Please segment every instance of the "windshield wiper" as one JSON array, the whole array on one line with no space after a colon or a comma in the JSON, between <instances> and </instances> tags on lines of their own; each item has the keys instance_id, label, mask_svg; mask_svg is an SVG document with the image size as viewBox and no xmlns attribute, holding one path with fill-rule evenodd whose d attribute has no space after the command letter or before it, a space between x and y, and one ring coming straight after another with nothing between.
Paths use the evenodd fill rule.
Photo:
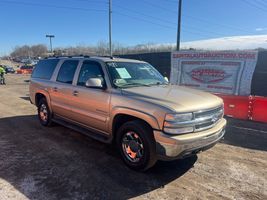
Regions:
<instances>
[{"instance_id":1,"label":"windshield wiper","mask_svg":"<svg viewBox=\"0 0 267 200\"><path fill-rule=\"evenodd\" d=\"M123 83L125 84L117 85L118 87L122 87L127 86L125 87L130 86L141 86L150 87L151 85L140 83Z\"/></svg>"},{"instance_id":2,"label":"windshield wiper","mask_svg":"<svg viewBox=\"0 0 267 200\"><path fill-rule=\"evenodd\" d=\"M157 82L148 84L151 86L152 85L168 85L168 83L164 82L159 82L161 81Z\"/></svg>"}]
</instances>

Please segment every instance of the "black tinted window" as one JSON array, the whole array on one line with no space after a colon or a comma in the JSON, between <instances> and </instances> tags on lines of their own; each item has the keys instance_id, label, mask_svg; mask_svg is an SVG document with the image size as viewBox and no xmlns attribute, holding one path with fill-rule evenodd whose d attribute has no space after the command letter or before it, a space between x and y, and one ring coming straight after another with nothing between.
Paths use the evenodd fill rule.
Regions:
<instances>
[{"instance_id":1,"label":"black tinted window","mask_svg":"<svg viewBox=\"0 0 267 200\"><path fill-rule=\"evenodd\" d=\"M75 72L79 61L77 60L69 60L67 61L66 61L62 64L58 74L57 81L60 82L70 84L72 84Z\"/></svg>"},{"instance_id":2,"label":"black tinted window","mask_svg":"<svg viewBox=\"0 0 267 200\"><path fill-rule=\"evenodd\" d=\"M43 60L39 61L32 74L33 79L34 78L49 79L50 79L59 60L57 59L52 59L50 60Z\"/></svg>"},{"instance_id":3,"label":"black tinted window","mask_svg":"<svg viewBox=\"0 0 267 200\"><path fill-rule=\"evenodd\" d=\"M20 69L33 69L33 66L21 66Z\"/></svg>"},{"instance_id":4,"label":"black tinted window","mask_svg":"<svg viewBox=\"0 0 267 200\"><path fill-rule=\"evenodd\" d=\"M103 79L103 74L100 63L95 62L91 62L85 61L87 62L84 62L81 68L79 76L77 85L81 86L85 86L86 81L90 78L99 78Z\"/></svg>"}]
</instances>

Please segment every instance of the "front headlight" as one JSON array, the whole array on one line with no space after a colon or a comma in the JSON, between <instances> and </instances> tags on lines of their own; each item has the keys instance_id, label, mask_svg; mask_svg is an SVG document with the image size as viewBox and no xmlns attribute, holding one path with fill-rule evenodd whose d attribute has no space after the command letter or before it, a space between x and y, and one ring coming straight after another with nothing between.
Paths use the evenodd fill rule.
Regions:
<instances>
[{"instance_id":1,"label":"front headlight","mask_svg":"<svg viewBox=\"0 0 267 200\"><path fill-rule=\"evenodd\" d=\"M191 125L191 121L193 120L193 114L191 113L183 113L181 114L167 114L165 118L164 127L164 132L170 134L180 134L189 133L194 131L194 126Z\"/></svg>"},{"instance_id":2,"label":"front headlight","mask_svg":"<svg viewBox=\"0 0 267 200\"><path fill-rule=\"evenodd\" d=\"M165 121L172 122L183 122L192 120L193 116L193 114L191 113L184 113L180 114L167 114L165 118Z\"/></svg>"}]
</instances>

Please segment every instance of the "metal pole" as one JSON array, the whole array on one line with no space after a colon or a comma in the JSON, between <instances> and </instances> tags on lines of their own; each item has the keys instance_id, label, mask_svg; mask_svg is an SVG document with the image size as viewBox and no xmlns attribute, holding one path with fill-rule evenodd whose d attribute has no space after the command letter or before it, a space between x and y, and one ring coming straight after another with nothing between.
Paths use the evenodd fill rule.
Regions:
<instances>
[{"instance_id":1,"label":"metal pole","mask_svg":"<svg viewBox=\"0 0 267 200\"><path fill-rule=\"evenodd\" d=\"M50 48L51 54L53 52L52 47L52 41L51 37L49 37L50 41Z\"/></svg>"},{"instance_id":2,"label":"metal pole","mask_svg":"<svg viewBox=\"0 0 267 200\"><path fill-rule=\"evenodd\" d=\"M53 35L46 35L47 38L49 38L50 44L50 53L53 53L52 42L52 38L56 37Z\"/></svg>"},{"instance_id":3,"label":"metal pole","mask_svg":"<svg viewBox=\"0 0 267 200\"><path fill-rule=\"evenodd\" d=\"M109 0L109 52L111 58L112 56L112 0Z\"/></svg>"},{"instance_id":4,"label":"metal pole","mask_svg":"<svg viewBox=\"0 0 267 200\"><path fill-rule=\"evenodd\" d=\"M178 20L177 35L177 44L176 48L178 52L180 49L180 42L181 28L181 20L182 6L182 0L179 0L178 9L179 10L178 13L179 11L178 16Z\"/></svg>"}]
</instances>

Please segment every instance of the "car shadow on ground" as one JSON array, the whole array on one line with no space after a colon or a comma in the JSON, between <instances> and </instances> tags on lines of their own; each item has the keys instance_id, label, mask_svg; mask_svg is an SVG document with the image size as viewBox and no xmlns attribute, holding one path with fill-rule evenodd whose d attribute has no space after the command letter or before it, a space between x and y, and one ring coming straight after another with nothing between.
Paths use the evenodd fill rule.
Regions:
<instances>
[{"instance_id":1,"label":"car shadow on ground","mask_svg":"<svg viewBox=\"0 0 267 200\"><path fill-rule=\"evenodd\" d=\"M240 147L257 150L266 151L267 151L267 124L265 123L256 122L241 120L231 118L227 118L227 123L226 132L224 138L225 139L220 142L227 144Z\"/></svg>"},{"instance_id":2,"label":"car shadow on ground","mask_svg":"<svg viewBox=\"0 0 267 200\"><path fill-rule=\"evenodd\" d=\"M11 184L15 189L30 199L117 199L127 199L138 196L163 187L167 184L177 179L193 167L197 159L197 155L183 160L168 162L159 162L151 169L146 172L136 172L129 169L124 165L113 146L100 143L76 132L58 125L48 128L40 126L36 116L30 115L4 118L0 119L0 179L4 180Z\"/></svg>"},{"instance_id":3,"label":"car shadow on ground","mask_svg":"<svg viewBox=\"0 0 267 200\"><path fill-rule=\"evenodd\" d=\"M22 99L26 101L30 101L30 97L19 97Z\"/></svg>"}]
</instances>

